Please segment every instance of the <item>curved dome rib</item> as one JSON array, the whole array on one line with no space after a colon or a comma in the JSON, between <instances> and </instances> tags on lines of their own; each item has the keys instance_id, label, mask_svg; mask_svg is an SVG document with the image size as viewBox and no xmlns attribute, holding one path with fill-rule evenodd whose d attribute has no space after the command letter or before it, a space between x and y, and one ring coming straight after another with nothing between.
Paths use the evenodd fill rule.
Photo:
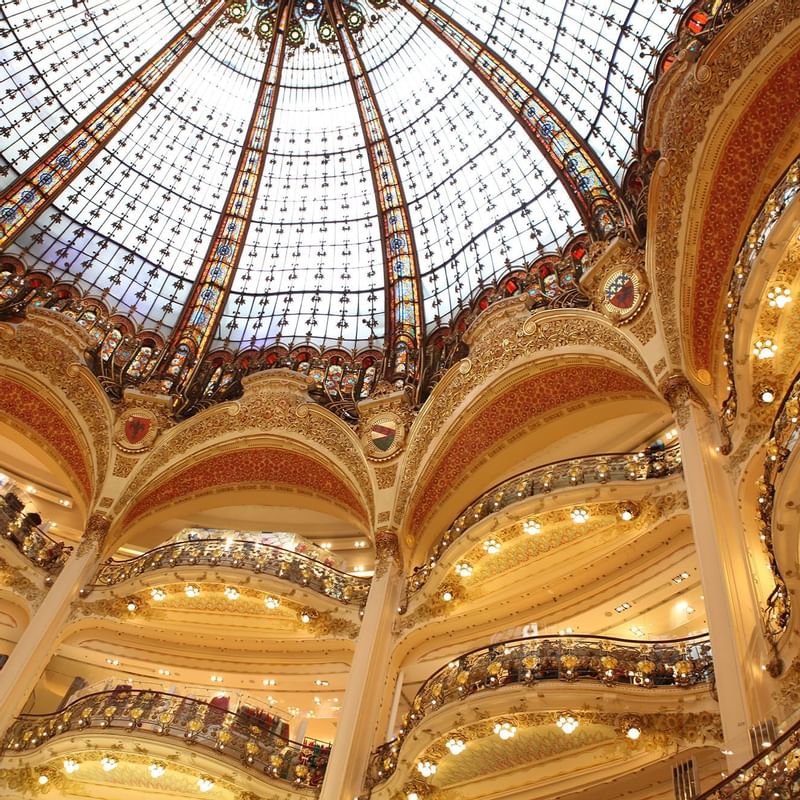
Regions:
<instances>
[{"instance_id":1,"label":"curved dome rib","mask_svg":"<svg viewBox=\"0 0 800 800\"><path fill-rule=\"evenodd\" d=\"M480 42L451 17L427 0L400 0L401 4L410 11L478 75L485 84L515 116L561 180L588 229L600 238L609 238L624 224L623 213L624 206L618 187L589 146L581 139L562 115L536 90L485 44Z\"/></svg>"},{"instance_id":2,"label":"curved dome rib","mask_svg":"<svg viewBox=\"0 0 800 800\"><path fill-rule=\"evenodd\" d=\"M283 0L276 13L276 21L262 75L257 97L237 164L223 207L197 278L174 331L170 348L164 352L171 363L167 366L165 379L171 382L170 390L183 388L190 380L212 340L240 260L252 217L256 195L264 170L275 114L285 53L291 0Z\"/></svg>"},{"instance_id":3,"label":"curved dome rib","mask_svg":"<svg viewBox=\"0 0 800 800\"><path fill-rule=\"evenodd\" d=\"M211 0L186 27L175 36L146 64L135 73L110 97L11 185L0 201L0 251L9 246L47 205L51 203L103 149L137 111L219 19L226 8L226 0Z\"/></svg>"},{"instance_id":4,"label":"curved dome rib","mask_svg":"<svg viewBox=\"0 0 800 800\"><path fill-rule=\"evenodd\" d=\"M377 204L381 218L381 232L386 280L386 378L416 379L417 365L421 363L423 326L421 308L421 291L415 241L409 220L407 203L399 175L396 158L366 69L354 43L351 32L341 19L341 11L337 3L328 0L327 6L336 28L338 40L349 77L366 141Z\"/></svg>"}]
</instances>

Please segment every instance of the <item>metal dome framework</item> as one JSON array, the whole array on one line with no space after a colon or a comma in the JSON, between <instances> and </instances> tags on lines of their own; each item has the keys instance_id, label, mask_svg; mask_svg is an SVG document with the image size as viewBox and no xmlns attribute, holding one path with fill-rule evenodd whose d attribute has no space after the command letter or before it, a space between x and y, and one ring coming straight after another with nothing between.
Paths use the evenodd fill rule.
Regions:
<instances>
[{"instance_id":1,"label":"metal dome framework","mask_svg":"<svg viewBox=\"0 0 800 800\"><path fill-rule=\"evenodd\" d=\"M595 240L614 236L632 224L618 182L632 153L644 92L680 10L665 3L607 0L602 7L578 0L547 0L533 8L521 0L449 7L445 0L369 0L234 0L54 3L29 0L4 9L6 45L0 249L59 285L69 285L163 342L158 375L163 392L185 388L209 351L262 352L274 345L384 354L384 378L415 383L426 334L448 322L515 265L564 247L584 228Z\"/></svg>"}]
</instances>

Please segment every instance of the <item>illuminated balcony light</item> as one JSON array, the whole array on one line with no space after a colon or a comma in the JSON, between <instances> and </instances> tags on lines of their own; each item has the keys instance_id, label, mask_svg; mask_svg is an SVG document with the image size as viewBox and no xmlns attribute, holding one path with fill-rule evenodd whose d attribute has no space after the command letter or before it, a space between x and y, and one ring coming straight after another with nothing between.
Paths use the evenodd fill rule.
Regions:
<instances>
[{"instance_id":1,"label":"illuminated balcony light","mask_svg":"<svg viewBox=\"0 0 800 800\"><path fill-rule=\"evenodd\" d=\"M626 736L630 739L634 741L638 740L641 736L641 732L640 728L632 724L626 731Z\"/></svg>"},{"instance_id":2,"label":"illuminated balcony light","mask_svg":"<svg viewBox=\"0 0 800 800\"><path fill-rule=\"evenodd\" d=\"M627 602L624 602L614 608L617 613L622 613L627 610L631 609L631 603Z\"/></svg>"},{"instance_id":3,"label":"illuminated balcony light","mask_svg":"<svg viewBox=\"0 0 800 800\"><path fill-rule=\"evenodd\" d=\"M118 761L115 757L111 756L104 756L100 762L104 771L109 772L115 769L118 765Z\"/></svg>"},{"instance_id":4,"label":"illuminated balcony light","mask_svg":"<svg viewBox=\"0 0 800 800\"><path fill-rule=\"evenodd\" d=\"M224 594L228 600L235 601L240 597L240 592L234 587L225 587Z\"/></svg>"},{"instance_id":5,"label":"illuminated balcony light","mask_svg":"<svg viewBox=\"0 0 800 800\"><path fill-rule=\"evenodd\" d=\"M171 672L167 669L160 668L158 671L158 674L164 676L170 676Z\"/></svg>"},{"instance_id":6,"label":"illuminated balcony light","mask_svg":"<svg viewBox=\"0 0 800 800\"><path fill-rule=\"evenodd\" d=\"M166 766L159 762L153 762L149 764L148 770L152 778L157 779L164 775L166 771Z\"/></svg>"},{"instance_id":7,"label":"illuminated balcony light","mask_svg":"<svg viewBox=\"0 0 800 800\"><path fill-rule=\"evenodd\" d=\"M358 540L354 542L354 547L359 549L363 549L367 547L368 543L366 541L362 540Z\"/></svg>"},{"instance_id":8,"label":"illuminated balcony light","mask_svg":"<svg viewBox=\"0 0 800 800\"><path fill-rule=\"evenodd\" d=\"M448 749L452 755L458 755L463 752L466 748L466 744L464 740L456 737L453 737L447 740L446 745Z\"/></svg>"},{"instance_id":9,"label":"illuminated balcony light","mask_svg":"<svg viewBox=\"0 0 800 800\"><path fill-rule=\"evenodd\" d=\"M40 774L37 780L40 785L46 785L49 781L49 780L48 776L44 774Z\"/></svg>"},{"instance_id":10,"label":"illuminated balcony light","mask_svg":"<svg viewBox=\"0 0 800 800\"><path fill-rule=\"evenodd\" d=\"M541 524L536 520L529 520L523 523L523 529L525 533L531 535L535 535L540 533L542 528Z\"/></svg>"},{"instance_id":11,"label":"illuminated balcony light","mask_svg":"<svg viewBox=\"0 0 800 800\"><path fill-rule=\"evenodd\" d=\"M156 602L161 602L165 600L167 596L166 592L160 588L153 588L150 593L151 598Z\"/></svg>"},{"instance_id":12,"label":"illuminated balcony light","mask_svg":"<svg viewBox=\"0 0 800 800\"><path fill-rule=\"evenodd\" d=\"M132 613L136 611L138 607L138 604L133 600L129 600L126 605L127 610Z\"/></svg>"},{"instance_id":13,"label":"illuminated balcony light","mask_svg":"<svg viewBox=\"0 0 800 800\"><path fill-rule=\"evenodd\" d=\"M119 666L120 663L118 659L110 658L106 658L106 663L109 665L115 666Z\"/></svg>"},{"instance_id":14,"label":"illuminated balcony light","mask_svg":"<svg viewBox=\"0 0 800 800\"><path fill-rule=\"evenodd\" d=\"M200 593L200 588L195 585L190 584L185 587L184 591L188 598L196 598Z\"/></svg>"},{"instance_id":15,"label":"illuminated balcony light","mask_svg":"<svg viewBox=\"0 0 800 800\"><path fill-rule=\"evenodd\" d=\"M444 602L448 602L452 601L454 596L452 591L446 588L442 593L441 597Z\"/></svg>"},{"instance_id":16,"label":"illuminated balcony light","mask_svg":"<svg viewBox=\"0 0 800 800\"><path fill-rule=\"evenodd\" d=\"M644 630L639 627L634 625L630 629L633 634L642 638L645 634Z\"/></svg>"},{"instance_id":17,"label":"illuminated balcony light","mask_svg":"<svg viewBox=\"0 0 800 800\"><path fill-rule=\"evenodd\" d=\"M774 391L771 387L767 386L762 386L758 391L758 395L761 402L766 405L771 404L775 399L775 395Z\"/></svg>"},{"instance_id":18,"label":"illuminated balcony light","mask_svg":"<svg viewBox=\"0 0 800 800\"><path fill-rule=\"evenodd\" d=\"M461 577L469 577L473 574L473 570L470 564L466 562L461 562L455 565L455 570L456 574Z\"/></svg>"},{"instance_id":19,"label":"illuminated balcony light","mask_svg":"<svg viewBox=\"0 0 800 800\"><path fill-rule=\"evenodd\" d=\"M575 716L568 712L566 712L560 716L556 721L556 725L562 730L562 732L568 735L572 734L579 726L579 721Z\"/></svg>"},{"instance_id":20,"label":"illuminated balcony light","mask_svg":"<svg viewBox=\"0 0 800 800\"><path fill-rule=\"evenodd\" d=\"M517 731L517 727L508 721L496 722L494 728L494 733L499 736L503 740L507 740L514 737Z\"/></svg>"},{"instance_id":21,"label":"illuminated balcony light","mask_svg":"<svg viewBox=\"0 0 800 800\"><path fill-rule=\"evenodd\" d=\"M622 521L628 522L634 519L638 514L638 506L632 502L627 501L618 504L617 509L619 516Z\"/></svg>"},{"instance_id":22,"label":"illuminated balcony light","mask_svg":"<svg viewBox=\"0 0 800 800\"><path fill-rule=\"evenodd\" d=\"M483 542L483 548L486 553L492 555L497 554L501 548L501 544L497 540L493 539L489 539Z\"/></svg>"},{"instance_id":23,"label":"illuminated balcony light","mask_svg":"<svg viewBox=\"0 0 800 800\"><path fill-rule=\"evenodd\" d=\"M273 687L277 685L277 683L276 679L268 678L266 678L262 680L262 684L265 686L273 686Z\"/></svg>"},{"instance_id":24,"label":"illuminated balcony light","mask_svg":"<svg viewBox=\"0 0 800 800\"><path fill-rule=\"evenodd\" d=\"M220 683L224 680L223 676L213 675L211 675L210 678L211 682L216 683Z\"/></svg>"},{"instance_id":25,"label":"illuminated balcony light","mask_svg":"<svg viewBox=\"0 0 800 800\"><path fill-rule=\"evenodd\" d=\"M267 596L264 600L264 604L268 609L273 610L279 607L280 603L279 599L271 596Z\"/></svg>"},{"instance_id":26,"label":"illuminated balcony light","mask_svg":"<svg viewBox=\"0 0 800 800\"><path fill-rule=\"evenodd\" d=\"M777 285L769 290L767 296L769 306L780 310L790 303L792 299L791 290L788 286Z\"/></svg>"},{"instance_id":27,"label":"illuminated balcony light","mask_svg":"<svg viewBox=\"0 0 800 800\"><path fill-rule=\"evenodd\" d=\"M206 793L210 791L214 787L215 783L211 778L205 777L200 777L197 782L198 787L201 792Z\"/></svg>"},{"instance_id":28,"label":"illuminated balcony light","mask_svg":"<svg viewBox=\"0 0 800 800\"><path fill-rule=\"evenodd\" d=\"M332 543L330 542L323 542L319 544L321 548L327 550L331 550L332 548Z\"/></svg>"},{"instance_id":29,"label":"illuminated balcony light","mask_svg":"<svg viewBox=\"0 0 800 800\"><path fill-rule=\"evenodd\" d=\"M574 523L579 524L584 524L588 520L589 516L588 510L582 507L575 507L571 512L571 517Z\"/></svg>"},{"instance_id":30,"label":"illuminated balcony light","mask_svg":"<svg viewBox=\"0 0 800 800\"><path fill-rule=\"evenodd\" d=\"M316 618L317 614L313 609L302 609L299 615L300 621L304 624L309 624L312 620Z\"/></svg>"},{"instance_id":31,"label":"illuminated balcony light","mask_svg":"<svg viewBox=\"0 0 800 800\"><path fill-rule=\"evenodd\" d=\"M684 571L677 575L671 579L674 584L679 584L689 578L689 573Z\"/></svg>"},{"instance_id":32,"label":"illuminated balcony light","mask_svg":"<svg viewBox=\"0 0 800 800\"><path fill-rule=\"evenodd\" d=\"M80 769L80 764L75 760L71 758L68 758L63 761L63 765L64 769L67 774L72 774L76 772Z\"/></svg>"},{"instance_id":33,"label":"illuminated balcony light","mask_svg":"<svg viewBox=\"0 0 800 800\"><path fill-rule=\"evenodd\" d=\"M329 681L321 679L317 679L313 682L318 686L327 686L329 685Z\"/></svg>"},{"instance_id":34,"label":"illuminated balcony light","mask_svg":"<svg viewBox=\"0 0 800 800\"><path fill-rule=\"evenodd\" d=\"M418 761L417 768L421 775L426 778L430 777L436 773L437 768L436 764L426 760L424 761Z\"/></svg>"},{"instance_id":35,"label":"illuminated balcony light","mask_svg":"<svg viewBox=\"0 0 800 800\"><path fill-rule=\"evenodd\" d=\"M758 340L755 344L753 350L753 354L760 360L773 358L778 349L776 344L770 339L766 339L762 340Z\"/></svg>"}]
</instances>

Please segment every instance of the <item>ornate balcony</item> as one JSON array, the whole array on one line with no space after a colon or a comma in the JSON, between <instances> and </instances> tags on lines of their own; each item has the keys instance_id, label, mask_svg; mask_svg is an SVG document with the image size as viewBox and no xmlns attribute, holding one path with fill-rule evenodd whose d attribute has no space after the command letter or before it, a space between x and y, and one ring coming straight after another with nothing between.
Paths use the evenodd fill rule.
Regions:
<instances>
[{"instance_id":1,"label":"ornate balcony","mask_svg":"<svg viewBox=\"0 0 800 800\"><path fill-rule=\"evenodd\" d=\"M506 480L486 492L462 512L449 529L442 534L432 548L428 560L408 577L406 583L406 597L408 598L423 587L446 549L482 519L531 497L548 494L556 490L584 484L604 484L613 481L638 481L665 477L681 471L681 448L677 443L663 449L646 452L597 455L557 462L529 470Z\"/></svg>"},{"instance_id":2,"label":"ornate balcony","mask_svg":"<svg viewBox=\"0 0 800 800\"><path fill-rule=\"evenodd\" d=\"M788 627L791 611L790 593L779 567L775 553L773 517L776 483L790 456L796 447L800 436L800 375L798 375L785 395L772 426L766 448L763 473L758 482L758 522L761 539L768 554L770 568L774 581L774 587L767 601L764 616L768 635L774 639L779 638Z\"/></svg>"},{"instance_id":3,"label":"ornate balcony","mask_svg":"<svg viewBox=\"0 0 800 800\"><path fill-rule=\"evenodd\" d=\"M73 548L51 537L37 525L33 524L16 504L7 497L0 497L0 534L11 541L19 552L33 564L41 568L51 575L56 575L61 571Z\"/></svg>"},{"instance_id":4,"label":"ornate balcony","mask_svg":"<svg viewBox=\"0 0 800 800\"><path fill-rule=\"evenodd\" d=\"M203 539L203 540L175 542L149 551L137 557L123 561L111 561L101 566L94 579L94 587L115 586L144 573L170 569L181 566L199 566L225 567L274 576L329 597L344 604L364 605L369 591L371 579L349 575L307 556L275 546L245 540Z\"/></svg>"},{"instance_id":5,"label":"ornate balcony","mask_svg":"<svg viewBox=\"0 0 800 800\"><path fill-rule=\"evenodd\" d=\"M86 729L123 729L128 731L181 739L190 744L208 749L237 760L245 767L260 771L270 778L284 781L298 787L318 787L322 782L327 764L329 747L320 743L311 745L294 742L275 733L262 721L190 698L160 692L122 688L114 691L90 694L80 698L58 712L46 715L22 715L11 726L3 743L3 753L16 754L42 747L55 738Z\"/></svg>"},{"instance_id":6,"label":"ornate balcony","mask_svg":"<svg viewBox=\"0 0 800 800\"><path fill-rule=\"evenodd\" d=\"M710 790L698 796L697 800L753 800L757 798L779 798L789 800L800 796L800 721L779 737L773 745L743 766L728 778Z\"/></svg>"},{"instance_id":7,"label":"ornate balcony","mask_svg":"<svg viewBox=\"0 0 800 800\"><path fill-rule=\"evenodd\" d=\"M646 642L607 638L599 636L537 637L514 640L471 651L446 665L425 681L414 698L410 710L403 718L398 737L384 744L373 753L368 772L368 785L372 787L388 779L396 768L398 755L405 739L430 714L448 705L478 694L514 684L532 686L542 681L560 681L564 682L595 681L610 687L621 684L648 690L658 687L688 687L713 682L713 666L709 639L706 634L677 640Z\"/></svg>"}]
</instances>

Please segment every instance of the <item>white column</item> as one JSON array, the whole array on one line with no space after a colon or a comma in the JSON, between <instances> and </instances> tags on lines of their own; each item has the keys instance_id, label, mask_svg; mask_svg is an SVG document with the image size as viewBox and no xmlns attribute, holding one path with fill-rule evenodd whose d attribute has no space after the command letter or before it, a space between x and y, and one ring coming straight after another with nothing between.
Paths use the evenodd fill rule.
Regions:
<instances>
[{"instance_id":1,"label":"white column","mask_svg":"<svg viewBox=\"0 0 800 800\"><path fill-rule=\"evenodd\" d=\"M29 697L42 675L58 646L61 634L69 616L72 602L97 568L101 548L110 524L109 518L95 513L89 519L85 533L77 549L72 553L14 648L0 673L0 736L4 733L17 715L21 713Z\"/></svg>"},{"instance_id":2,"label":"white column","mask_svg":"<svg viewBox=\"0 0 800 800\"><path fill-rule=\"evenodd\" d=\"M399 564L397 539L394 534L382 533L383 542L376 540L377 557L375 574L372 581L356 646L335 738L320 795L320 800L352 800L360 795L372 748L380 715L380 702L384 693L385 671L393 642L392 630L403 582Z\"/></svg>"},{"instance_id":3,"label":"white column","mask_svg":"<svg viewBox=\"0 0 800 800\"><path fill-rule=\"evenodd\" d=\"M748 728L758 721L757 694L761 676L761 663L752 663L752 638L763 636L759 607L755 596L739 509L729 474L724 470L725 458L718 449L719 428L684 376L676 375L668 378L660 387L673 410L679 431L684 476L709 628L722 724L729 768L733 769L752 757Z\"/></svg>"},{"instance_id":4,"label":"white column","mask_svg":"<svg viewBox=\"0 0 800 800\"><path fill-rule=\"evenodd\" d=\"M404 679L404 670L401 669L397 675L392 703L385 739L388 741L393 737L393 733L396 723L399 706L402 695L402 691Z\"/></svg>"}]
</instances>

